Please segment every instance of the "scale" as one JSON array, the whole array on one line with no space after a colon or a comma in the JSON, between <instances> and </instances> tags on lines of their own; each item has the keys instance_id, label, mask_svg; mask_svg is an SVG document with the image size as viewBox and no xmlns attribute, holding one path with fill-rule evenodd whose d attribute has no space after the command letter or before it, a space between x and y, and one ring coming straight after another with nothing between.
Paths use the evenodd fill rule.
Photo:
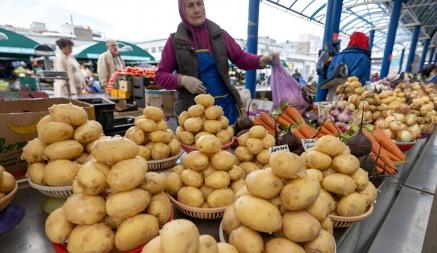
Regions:
<instances>
[{"instance_id":1,"label":"scale","mask_svg":"<svg viewBox=\"0 0 437 253\"><path fill-rule=\"evenodd\" d=\"M67 94L68 98L71 98L71 91L69 83L69 80L67 72L63 71L44 70L40 72L37 77L38 79L55 80L65 80L66 82Z\"/></svg>"}]
</instances>

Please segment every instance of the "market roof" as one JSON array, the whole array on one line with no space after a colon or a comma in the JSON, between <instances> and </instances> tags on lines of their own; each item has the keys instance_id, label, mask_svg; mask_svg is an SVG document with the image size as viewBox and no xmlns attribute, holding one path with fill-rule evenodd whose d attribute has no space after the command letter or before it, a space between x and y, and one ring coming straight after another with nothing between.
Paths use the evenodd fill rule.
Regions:
<instances>
[{"instance_id":1,"label":"market roof","mask_svg":"<svg viewBox=\"0 0 437 253\"><path fill-rule=\"evenodd\" d=\"M375 29L374 47L381 49L384 45L387 34L390 16L390 10L393 2L389 0L343 0L343 6L340 27L340 31L345 34L349 35L356 31L368 33L373 29ZM411 41L412 28L417 25L422 25L421 34L421 39L426 38L431 38L437 29L437 19L435 16L437 9L437 1L433 0L412 0L410 1L405 1L401 15L400 24L397 31L396 43L400 44ZM308 20L324 25L325 20L327 1L323 0L266 0L262 2L270 5L301 16Z\"/></svg>"},{"instance_id":2,"label":"market roof","mask_svg":"<svg viewBox=\"0 0 437 253\"><path fill-rule=\"evenodd\" d=\"M121 41L117 41L118 45L120 49L120 54L122 58L126 61L155 61L154 57L145 50L133 44L127 42ZM89 59L96 60L103 53L107 50L105 40L100 42L96 42L91 44L80 47L74 49L74 55L79 59Z\"/></svg>"}]
</instances>

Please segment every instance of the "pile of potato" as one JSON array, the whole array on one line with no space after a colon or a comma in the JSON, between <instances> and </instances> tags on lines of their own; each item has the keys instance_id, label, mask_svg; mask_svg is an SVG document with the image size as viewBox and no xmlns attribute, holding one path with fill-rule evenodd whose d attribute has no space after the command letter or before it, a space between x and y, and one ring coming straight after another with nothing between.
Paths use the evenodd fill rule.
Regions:
<instances>
[{"instance_id":1,"label":"pile of potato","mask_svg":"<svg viewBox=\"0 0 437 253\"><path fill-rule=\"evenodd\" d=\"M231 142L234 134L234 129L229 124L229 120L224 115L222 107L214 104L215 100L210 94L202 94L195 97L195 105L189 107L188 111L182 112L178 118L179 127L176 130L177 139L182 143L186 145L193 145L202 136L210 134L214 135L219 138L223 145Z\"/></svg>"},{"instance_id":2,"label":"pile of potato","mask_svg":"<svg viewBox=\"0 0 437 253\"><path fill-rule=\"evenodd\" d=\"M333 253L335 249L335 241L332 235L333 225L328 215L328 202L322 191L320 182L305 174L305 159L293 153L282 151L272 153L269 162L270 167L252 172L246 176L245 184L237 194L237 198L232 206L227 207L222 222L224 231L229 235L229 243L235 247L240 253L274 253L285 252L306 253L314 252Z\"/></svg>"},{"instance_id":3,"label":"pile of potato","mask_svg":"<svg viewBox=\"0 0 437 253\"><path fill-rule=\"evenodd\" d=\"M205 135L198 139L196 143L197 150L189 153L183 158L182 164L175 166L167 177L166 184L166 192L176 197L178 201L188 206L199 208L215 208L224 207L232 204L235 198L235 194L244 183L245 172L241 167L237 166L238 160L235 155L228 151L222 150L222 143L215 135Z\"/></svg>"},{"instance_id":4,"label":"pile of potato","mask_svg":"<svg viewBox=\"0 0 437 253\"><path fill-rule=\"evenodd\" d=\"M328 212L336 215L349 217L358 216L365 213L375 200L377 196L377 192L375 187L368 179L368 173L360 168L360 162L355 156L351 155L348 147L337 138L333 136L327 135L318 139L314 148L308 150L301 155L306 160L307 175L316 181L321 183L322 187L321 196L329 206Z\"/></svg>"},{"instance_id":5,"label":"pile of potato","mask_svg":"<svg viewBox=\"0 0 437 253\"><path fill-rule=\"evenodd\" d=\"M221 242L219 243L210 235L199 235L199 232L197 228L191 221L184 219L177 219L165 224L160 233L160 235L151 241L143 248L142 253L239 253L231 244Z\"/></svg>"},{"instance_id":6,"label":"pile of potato","mask_svg":"<svg viewBox=\"0 0 437 253\"><path fill-rule=\"evenodd\" d=\"M81 166L73 183L73 195L68 198L62 207L52 212L46 220L45 231L49 240L55 243L63 243L68 242L67 248L69 253L92 253L97 252L106 253L116 249L120 251L126 251L142 246L157 236L160 227L170 220L172 209L172 205L167 195L163 192L165 188L165 177L157 173L147 171L147 161L139 155L138 145L127 138L117 136L103 138L94 143L91 152L94 158Z\"/></svg>"},{"instance_id":7,"label":"pile of potato","mask_svg":"<svg viewBox=\"0 0 437 253\"><path fill-rule=\"evenodd\" d=\"M0 200L4 197L15 188L16 184L16 182L14 176L8 172L6 170L3 166L0 165Z\"/></svg>"},{"instance_id":8,"label":"pile of potato","mask_svg":"<svg viewBox=\"0 0 437 253\"><path fill-rule=\"evenodd\" d=\"M139 148L139 155L148 160L161 160L178 155L181 151L181 147L179 142L176 138L172 131L168 128L167 123L164 118L164 113L159 107L149 106L143 110L143 116L140 116L135 119L135 125L128 129L125 134L125 137L131 140L137 144Z\"/></svg>"},{"instance_id":9,"label":"pile of potato","mask_svg":"<svg viewBox=\"0 0 437 253\"><path fill-rule=\"evenodd\" d=\"M42 118L37 125L38 138L29 141L23 149L21 159L26 160L28 164L28 175L32 182L36 184L56 187L63 186L71 186L74 179L79 169L80 165L91 159L90 153L90 145L103 135L102 125L98 122L93 120L88 120L88 116L85 109L71 104L60 104L54 105L49 108L49 114Z\"/></svg>"},{"instance_id":10,"label":"pile of potato","mask_svg":"<svg viewBox=\"0 0 437 253\"><path fill-rule=\"evenodd\" d=\"M244 169L246 173L262 168L269 164L270 154L269 149L275 145L275 138L270 134L266 130L263 126L257 125L250 128L249 131L243 134L238 137L238 143L240 145L236 148L235 153L237 157L241 162L240 167Z\"/></svg>"}]
</instances>

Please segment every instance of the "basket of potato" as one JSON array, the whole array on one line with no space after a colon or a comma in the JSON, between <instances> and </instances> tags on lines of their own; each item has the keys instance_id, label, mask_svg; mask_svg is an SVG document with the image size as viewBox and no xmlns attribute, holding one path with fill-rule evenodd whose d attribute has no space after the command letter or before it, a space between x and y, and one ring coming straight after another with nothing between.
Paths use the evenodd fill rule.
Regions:
<instances>
[{"instance_id":1,"label":"basket of potato","mask_svg":"<svg viewBox=\"0 0 437 253\"><path fill-rule=\"evenodd\" d=\"M334 227L348 227L368 217L373 211L373 203L376 199L377 195L377 191L374 185L369 181L367 172L360 168L360 161L355 156L350 154L349 148L337 138L333 136L327 135L317 140L315 146L302 154L306 161L307 174L321 183L323 197L329 204L330 217L334 224Z\"/></svg>"},{"instance_id":2,"label":"basket of potato","mask_svg":"<svg viewBox=\"0 0 437 253\"><path fill-rule=\"evenodd\" d=\"M71 104L60 104L54 105L49 108L49 114L44 117L38 122L37 127L38 137L28 142L22 152L21 159L26 160L28 164L28 180L30 185L45 195L56 198L66 198L72 194L72 183L79 169L80 165L86 162L92 158L89 153L90 145L104 134L100 122L89 120L85 109Z\"/></svg>"},{"instance_id":3,"label":"basket of potato","mask_svg":"<svg viewBox=\"0 0 437 253\"><path fill-rule=\"evenodd\" d=\"M93 146L91 152L95 160L89 161L81 166L73 183L73 194L66 201L62 207L57 209L48 216L45 225L45 231L48 238L58 248L67 249L69 253L108 252L129 252L139 249L158 235L160 228L172 218L172 206L168 196L164 193L165 185L165 177L155 172L147 172L147 161L139 155L138 145L127 138L116 136L98 140Z\"/></svg>"},{"instance_id":4,"label":"basket of potato","mask_svg":"<svg viewBox=\"0 0 437 253\"><path fill-rule=\"evenodd\" d=\"M202 136L209 134L214 135L220 139L224 149L230 148L234 141L234 129L229 124L229 120L224 115L222 107L214 104L215 100L210 94L202 94L195 97L195 105L188 108L188 110L181 113L178 118L178 122L179 126L176 130L176 137L181 143L183 148L187 153L198 149L194 143Z\"/></svg>"},{"instance_id":5,"label":"basket of potato","mask_svg":"<svg viewBox=\"0 0 437 253\"><path fill-rule=\"evenodd\" d=\"M167 123L164 119L164 113L159 107L147 106L143 112L143 116L140 116L135 119L135 125L128 129L125 134L125 137L131 140L137 144L139 149L139 155L148 161L149 170L154 171L167 169L173 167L183 152L182 153L181 145L173 133L168 127Z\"/></svg>"},{"instance_id":6,"label":"basket of potato","mask_svg":"<svg viewBox=\"0 0 437 253\"><path fill-rule=\"evenodd\" d=\"M182 212L191 217L202 219L214 219L221 218L226 207L234 202L235 194L244 183L245 172L242 168L236 165L238 161L234 154L222 149L221 141L215 135L206 135L199 138L196 144L198 150L188 153L183 159L182 164L176 166L167 177L166 184L166 190L175 206Z\"/></svg>"},{"instance_id":7,"label":"basket of potato","mask_svg":"<svg viewBox=\"0 0 437 253\"><path fill-rule=\"evenodd\" d=\"M0 165L0 211L6 208L11 202L17 191L18 187L18 186L13 175L8 172Z\"/></svg>"},{"instance_id":8,"label":"basket of potato","mask_svg":"<svg viewBox=\"0 0 437 253\"><path fill-rule=\"evenodd\" d=\"M251 172L245 179L245 184L237 194L234 204L226 208L221 224L222 229L229 238L229 243L235 247L240 253L264 253L293 252L304 253L314 252L335 253L336 244L333 235L333 226L329 216L328 202L326 202L322 193L320 182L305 174L305 160L296 154L284 151L279 151L272 154L269 161L269 167Z\"/></svg>"}]
</instances>

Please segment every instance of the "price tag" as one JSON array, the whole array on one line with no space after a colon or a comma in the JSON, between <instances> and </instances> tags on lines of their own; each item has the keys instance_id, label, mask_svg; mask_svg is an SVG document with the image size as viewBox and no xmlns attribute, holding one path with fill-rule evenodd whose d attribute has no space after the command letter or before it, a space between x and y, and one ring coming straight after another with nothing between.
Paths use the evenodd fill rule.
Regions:
<instances>
[{"instance_id":1,"label":"price tag","mask_svg":"<svg viewBox=\"0 0 437 253\"><path fill-rule=\"evenodd\" d=\"M269 148L270 155L271 154L272 154L279 151L283 151L290 152L288 145L279 145L281 146L276 146Z\"/></svg>"},{"instance_id":2,"label":"price tag","mask_svg":"<svg viewBox=\"0 0 437 253\"><path fill-rule=\"evenodd\" d=\"M316 143L316 139L301 139L301 142L305 151L310 148L314 147Z\"/></svg>"}]
</instances>

